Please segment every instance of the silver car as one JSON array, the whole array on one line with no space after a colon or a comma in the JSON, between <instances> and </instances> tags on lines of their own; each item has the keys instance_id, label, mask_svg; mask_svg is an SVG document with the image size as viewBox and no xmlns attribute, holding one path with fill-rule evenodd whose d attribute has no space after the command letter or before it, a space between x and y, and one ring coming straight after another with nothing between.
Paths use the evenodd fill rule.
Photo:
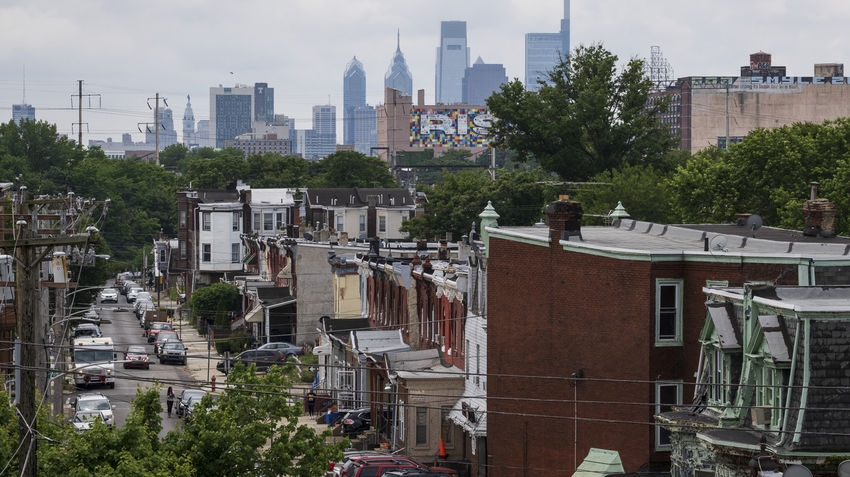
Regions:
<instances>
[{"instance_id":1,"label":"silver car","mask_svg":"<svg viewBox=\"0 0 850 477\"><path fill-rule=\"evenodd\" d=\"M74 406L75 416L82 413L88 413L81 417L81 421L84 419L91 419L91 413L99 413L105 425L109 427L113 426L114 422L113 410L110 401L105 395L98 393L80 394L74 401ZM75 427L77 423L75 418Z\"/></svg>"}]
</instances>

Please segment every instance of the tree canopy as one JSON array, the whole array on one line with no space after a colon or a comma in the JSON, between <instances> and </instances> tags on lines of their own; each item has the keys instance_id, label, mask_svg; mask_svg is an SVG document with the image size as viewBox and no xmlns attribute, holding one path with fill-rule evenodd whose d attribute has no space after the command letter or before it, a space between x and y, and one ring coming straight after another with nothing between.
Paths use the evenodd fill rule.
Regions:
<instances>
[{"instance_id":1,"label":"tree canopy","mask_svg":"<svg viewBox=\"0 0 850 477\"><path fill-rule=\"evenodd\" d=\"M518 79L504 85L486 101L495 118L490 133L496 145L517 151L519 161L534 157L544 169L557 173L565 180L585 180L598 173L628 165L652 161L677 144L666 125L660 123L657 114L667 106L662 102L648 103L652 82L645 76L643 60L629 60L621 71L617 71L617 57L599 45L577 47L573 54L563 59L548 75L548 81L541 84L539 91L528 91Z\"/></svg>"}]
</instances>

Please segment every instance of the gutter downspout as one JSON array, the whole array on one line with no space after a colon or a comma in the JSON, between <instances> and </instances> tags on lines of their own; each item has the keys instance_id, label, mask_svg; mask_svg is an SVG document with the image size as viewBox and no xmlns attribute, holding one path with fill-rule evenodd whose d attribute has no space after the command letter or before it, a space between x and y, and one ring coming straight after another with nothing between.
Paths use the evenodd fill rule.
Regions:
<instances>
[{"instance_id":1,"label":"gutter downspout","mask_svg":"<svg viewBox=\"0 0 850 477\"><path fill-rule=\"evenodd\" d=\"M803 393L801 397L797 420L793 439L793 443L799 443L806 409L811 375L810 370L810 329L811 321L807 318L804 324L805 332L804 340L806 340L804 352L803 371L803 382L802 387Z\"/></svg>"}]
</instances>

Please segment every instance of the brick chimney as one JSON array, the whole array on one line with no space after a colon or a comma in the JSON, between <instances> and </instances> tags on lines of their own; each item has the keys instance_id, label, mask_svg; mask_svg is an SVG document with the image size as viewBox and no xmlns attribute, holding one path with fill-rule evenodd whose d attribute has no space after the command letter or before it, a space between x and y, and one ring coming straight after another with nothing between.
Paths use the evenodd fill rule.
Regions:
<instances>
[{"instance_id":1,"label":"brick chimney","mask_svg":"<svg viewBox=\"0 0 850 477\"><path fill-rule=\"evenodd\" d=\"M560 240L568 240L572 236L578 236L581 240L581 221L583 214L581 203L567 200L559 200L548 204L545 210L548 220L550 241L552 246L556 246Z\"/></svg>"},{"instance_id":2,"label":"brick chimney","mask_svg":"<svg viewBox=\"0 0 850 477\"><path fill-rule=\"evenodd\" d=\"M376 205L377 199L375 195L371 195L367 197L368 204L367 215L367 238L377 237L377 218Z\"/></svg>"},{"instance_id":3,"label":"brick chimney","mask_svg":"<svg viewBox=\"0 0 850 477\"><path fill-rule=\"evenodd\" d=\"M818 182L811 182L811 193L810 200L806 201L802 209L804 222L803 234L807 236L815 236L819 235L825 238L829 238L834 237L835 233L834 228L834 221L836 213L836 206L827 199L816 197Z\"/></svg>"}]
</instances>

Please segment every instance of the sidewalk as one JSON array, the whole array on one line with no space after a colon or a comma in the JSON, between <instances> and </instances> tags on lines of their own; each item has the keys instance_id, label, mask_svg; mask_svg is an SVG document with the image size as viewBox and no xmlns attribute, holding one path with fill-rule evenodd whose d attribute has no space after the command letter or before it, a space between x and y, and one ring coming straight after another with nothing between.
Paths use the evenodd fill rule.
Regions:
<instances>
[{"instance_id":1,"label":"sidewalk","mask_svg":"<svg viewBox=\"0 0 850 477\"><path fill-rule=\"evenodd\" d=\"M177 305L171 301L162 300L162 306L170 310L174 310L172 321L172 327L177 330L180 337L187 349L187 359L186 370L195 381L199 387L209 392L213 391L210 380L215 379L217 393L226 384L226 376L216 369L217 362L223 358L216 350L214 344L207 341L207 337L201 334L187 321L183 319L177 311Z\"/></svg>"}]
</instances>

